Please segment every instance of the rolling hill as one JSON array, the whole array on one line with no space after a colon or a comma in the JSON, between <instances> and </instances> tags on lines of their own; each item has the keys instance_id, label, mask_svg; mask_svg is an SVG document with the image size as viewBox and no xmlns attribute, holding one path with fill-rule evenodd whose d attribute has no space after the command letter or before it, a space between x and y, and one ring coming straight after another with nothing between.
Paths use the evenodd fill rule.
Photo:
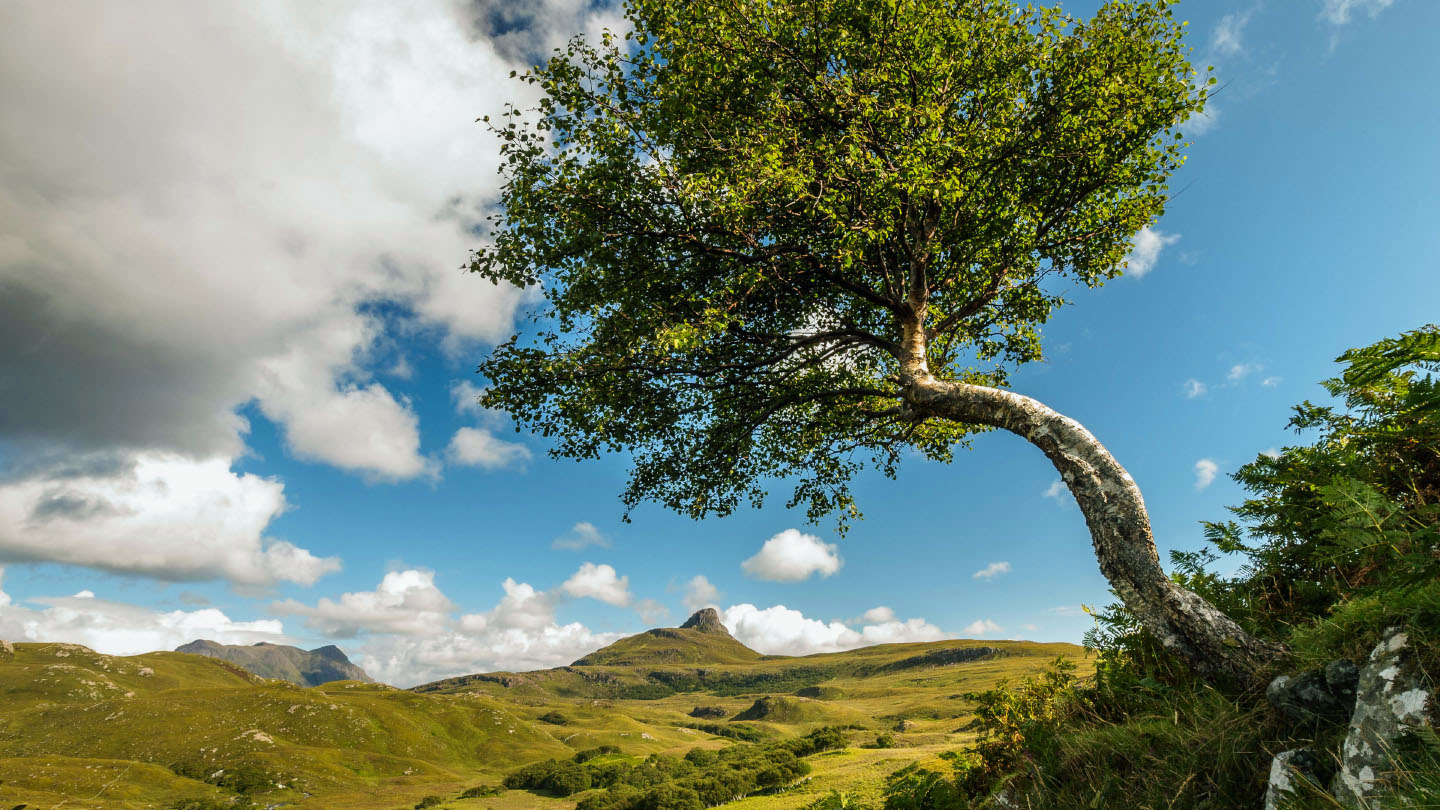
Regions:
<instances>
[{"instance_id":1,"label":"rolling hill","mask_svg":"<svg viewBox=\"0 0 1440 810\"><path fill-rule=\"evenodd\" d=\"M697 612L678 628L657 628L621 639L574 662L573 666L639 666L663 664L734 664L751 662L762 658L761 654L748 648L732 637L713 608L706 608Z\"/></svg>"},{"instance_id":2,"label":"rolling hill","mask_svg":"<svg viewBox=\"0 0 1440 810\"><path fill-rule=\"evenodd\" d=\"M888 773L912 762L930 760L965 743L971 703L965 694L1041 670L1059 655L1085 662L1075 645L953 640L919 644L895 644L806 657L759 656L700 616L691 626L640 633L566 667L535 672L476 674L403 690L351 680L310 687L258 676L224 659L176 652L112 658L75 645L22 643L0 658L0 806L170 809L183 799L226 801L238 795L253 797L259 806L395 810L434 794L455 810L572 810L578 795L564 800L517 789L468 800L457 797L466 788L494 784L522 765L612 745L620 761L732 745L736 739L787 739L826 726L845 726L849 748L816 757L811 780L781 793L744 799L738 804L757 810L789 810L806 805L833 788L867 797ZM894 735L896 748L872 747L880 734Z\"/></svg>"}]
</instances>

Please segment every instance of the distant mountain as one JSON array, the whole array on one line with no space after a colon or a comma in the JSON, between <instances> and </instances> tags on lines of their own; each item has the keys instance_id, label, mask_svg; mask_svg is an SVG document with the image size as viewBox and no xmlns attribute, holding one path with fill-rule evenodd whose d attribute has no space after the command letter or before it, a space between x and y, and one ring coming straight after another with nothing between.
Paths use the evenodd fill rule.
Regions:
<instances>
[{"instance_id":1,"label":"distant mountain","mask_svg":"<svg viewBox=\"0 0 1440 810\"><path fill-rule=\"evenodd\" d=\"M760 659L761 655L733 638L720 621L718 614L712 607L697 612L678 628L658 628L621 639L574 662L573 666L632 666L748 663Z\"/></svg>"},{"instance_id":2,"label":"distant mountain","mask_svg":"<svg viewBox=\"0 0 1440 810\"><path fill-rule=\"evenodd\" d=\"M286 680L304 686L315 686L332 681L349 680L373 683L373 679L361 668L352 663L338 647L330 645L307 651L296 647L260 642L250 646L220 644L210 640L197 640L176 648L176 652L195 654L224 660L262 677Z\"/></svg>"}]
</instances>

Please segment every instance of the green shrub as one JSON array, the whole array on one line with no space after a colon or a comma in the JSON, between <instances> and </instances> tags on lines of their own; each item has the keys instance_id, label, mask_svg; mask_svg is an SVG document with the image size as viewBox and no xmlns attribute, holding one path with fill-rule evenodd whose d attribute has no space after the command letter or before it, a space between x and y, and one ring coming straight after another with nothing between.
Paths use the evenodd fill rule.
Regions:
<instances>
[{"instance_id":1,"label":"green shrub","mask_svg":"<svg viewBox=\"0 0 1440 810\"><path fill-rule=\"evenodd\" d=\"M619 754L622 750L617 746L609 744L605 744L594 748L582 750L574 755L573 761L577 763L584 763L601 756L615 754Z\"/></svg>"},{"instance_id":2,"label":"green shrub","mask_svg":"<svg viewBox=\"0 0 1440 810\"><path fill-rule=\"evenodd\" d=\"M467 789L460 794L459 798L463 799L482 798L499 795L504 792L502 788L489 785L479 785Z\"/></svg>"},{"instance_id":3,"label":"green shrub","mask_svg":"<svg viewBox=\"0 0 1440 810\"><path fill-rule=\"evenodd\" d=\"M414 805L415 810L426 810L440 805L444 802L441 797L434 795L429 795L422 798L418 803Z\"/></svg>"},{"instance_id":4,"label":"green shrub","mask_svg":"<svg viewBox=\"0 0 1440 810\"><path fill-rule=\"evenodd\" d=\"M541 722L556 725L564 725L569 722L567 717L558 711L551 711L541 715L538 719Z\"/></svg>"},{"instance_id":5,"label":"green shrub","mask_svg":"<svg viewBox=\"0 0 1440 810\"><path fill-rule=\"evenodd\" d=\"M703 806L695 791L669 783L656 786L645 792L638 804L639 810L703 810Z\"/></svg>"},{"instance_id":6,"label":"green shrub","mask_svg":"<svg viewBox=\"0 0 1440 810\"><path fill-rule=\"evenodd\" d=\"M757 742L765 738L765 733L752 726L737 723L723 724L692 723L682 726L684 727L705 732L713 735L735 739L747 742Z\"/></svg>"},{"instance_id":7,"label":"green shrub","mask_svg":"<svg viewBox=\"0 0 1440 810\"><path fill-rule=\"evenodd\" d=\"M526 766L506 776L502 782L507 789L525 789L549 793L559 797L565 797L592 787L591 771L571 761L560 761L552 759Z\"/></svg>"}]
</instances>

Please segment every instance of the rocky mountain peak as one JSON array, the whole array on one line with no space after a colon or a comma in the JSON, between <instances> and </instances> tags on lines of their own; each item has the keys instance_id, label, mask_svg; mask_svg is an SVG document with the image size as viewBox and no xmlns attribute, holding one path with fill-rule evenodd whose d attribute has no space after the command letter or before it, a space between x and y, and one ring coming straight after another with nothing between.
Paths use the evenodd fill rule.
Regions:
<instances>
[{"instance_id":1,"label":"rocky mountain peak","mask_svg":"<svg viewBox=\"0 0 1440 810\"><path fill-rule=\"evenodd\" d=\"M681 629L692 629L707 633L714 633L724 635L730 635L720 620L718 612L714 608L708 607L696 612L685 622L681 625Z\"/></svg>"}]
</instances>

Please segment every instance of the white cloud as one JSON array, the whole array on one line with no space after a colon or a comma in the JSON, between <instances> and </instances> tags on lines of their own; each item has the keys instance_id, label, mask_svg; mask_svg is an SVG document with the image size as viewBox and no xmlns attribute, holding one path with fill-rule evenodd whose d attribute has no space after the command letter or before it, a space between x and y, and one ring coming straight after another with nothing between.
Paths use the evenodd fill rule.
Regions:
<instances>
[{"instance_id":1,"label":"white cloud","mask_svg":"<svg viewBox=\"0 0 1440 810\"><path fill-rule=\"evenodd\" d=\"M1179 240L1181 235L1164 233L1158 229L1147 226L1136 233L1132 240L1132 248L1124 263L1129 274L1137 278L1142 278L1152 270L1157 262L1163 249Z\"/></svg>"},{"instance_id":2,"label":"white cloud","mask_svg":"<svg viewBox=\"0 0 1440 810\"><path fill-rule=\"evenodd\" d=\"M1232 382L1238 382L1243 380L1252 374L1262 371L1264 367L1263 364L1251 362L1245 362L1233 365L1227 373L1227 379Z\"/></svg>"},{"instance_id":3,"label":"white cloud","mask_svg":"<svg viewBox=\"0 0 1440 810\"><path fill-rule=\"evenodd\" d=\"M1203 490L1212 484L1218 472L1218 464L1212 460L1207 458L1203 458L1194 463L1195 483L1194 485L1196 490Z\"/></svg>"},{"instance_id":4,"label":"white cloud","mask_svg":"<svg viewBox=\"0 0 1440 810\"><path fill-rule=\"evenodd\" d=\"M1055 479L1042 493L1042 497L1052 499L1061 507L1068 507L1072 502L1069 490L1065 483L1060 479Z\"/></svg>"},{"instance_id":5,"label":"white cloud","mask_svg":"<svg viewBox=\"0 0 1440 810\"><path fill-rule=\"evenodd\" d=\"M648 625L654 625L669 616L670 610L656 599L646 598L635 602L633 608L643 621Z\"/></svg>"},{"instance_id":6,"label":"white cloud","mask_svg":"<svg viewBox=\"0 0 1440 810\"><path fill-rule=\"evenodd\" d=\"M565 591L564 586L550 593L507 577L502 584L503 596L493 609L485 612L457 614L449 599L434 586L430 572L413 571L391 572L374 592L345 594L335 600L323 599L313 608L288 601L274 606L278 612L305 615L311 620L364 635L364 644L356 649L355 658L373 677L402 687L455 675L505 670L526 671L565 665L627 634L619 633L594 633L578 621L562 625L556 621L556 607ZM356 607L357 619L342 627L348 606Z\"/></svg>"},{"instance_id":7,"label":"white cloud","mask_svg":"<svg viewBox=\"0 0 1440 810\"><path fill-rule=\"evenodd\" d=\"M27 601L44 607L37 609L13 603L8 595L0 590L0 638L13 641L58 642L81 644L107 655L131 655L160 650L170 650L182 644L201 638L232 644L252 644L256 642L289 643L279 620L234 621L216 607L192 610L157 611L135 605L96 598L86 590L70 597L37 597Z\"/></svg>"},{"instance_id":8,"label":"white cloud","mask_svg":"<svg viewBox=\"0 0 1440 810\"><path fill-rule=\"evenodd\" d=\"M1276 387L1282 380L1282 378L1277 376L1271 376L1269 377L1265 377L1261 382L1262 386L1267 387Z\"/></svg>"},{"instance_id":9,"label":"white cloud","mask_svg":"<svg viewBox=\"0 0 1440 810\"><path fill-rule=\"evenodd\" d=\"M604 548L610 548L610 541L591 523L582 521L574 524L567 535L555 539L551 545L552 549L581 550L592 546Z\"/></svg>"},{"instance_id":10,"label":"white cloud","mask_svg":"<svg viewBox=\"0 0 1440 810\"><path fill-rule=\"evenodd\" d=\"M460 380L451 385L450 392L457 413L481 416L490 412L484 408L479 404L479 398L485 393L485 389L475 385L467 380Z\"/></svg>"},{"instance_id":11,"label":"white cloud","mask_svg":"<svg viewBox=\"0 0 1440 810\"><path fill-rule=\"evenodd\" d=\"M451 385L450 392L457 413L474 417L480 422L480 427L461 427L453 436L446 450L446 458L454 465L478 467L491 471L509 468L523 469L533 454L524 444L499 439L495 433L509 423L506 414L481 407L478 400L485 390L466 380L460 380Z\"/></svg>"},{"instance_id":12,"label":"white cloud","mask_svg":"<svg viewBox=\"0 0 1440 810\"><path fill-rule=\"evenodd\" d=\"M1011 564L1007 561L990 562L988 565L972 574L972 579L981 580L989 580L998 575L1011 572Z\"/></svg>"},{"instance_id":13,"label":"white cloud","mask_svg":"<svg viewBox=\"0 0 1440 810\"><path fill-rule=\"evenodd\" d=\"M1281 450L1275 447L1270 447L1260 453L1272 459L1278 459L1282 454Z\"/></svg>"},{"instance_id":14,"label":"white cloud","mask_svg":"<svg viewBox=\"0 0 1440 810\"><path fill-rule=\"evenodd\" d=\"M828 577L838 571L843 565L835 544L824 543L820 538L792 529L786 529L766 541L759 552L742 563L742 570L752 578L778 582L799 582L818 572L823 577Z\"/></svg>"},{"instance_id":15,"label":"white cloud","mask_svg":"<svg viewBox=\"0 0 1440 810\"><path fill-rule=\"evenodd\" d=\"M292 455L384 481L437 475L436 453L423 447L417 411L393 383L409 373L391 335L433 335L450 351L508 336L523 291L481 282L456 270L476 242L474 227L496 198L497 149L475 118L536 91L494 78L532 62L516 36L539 48L617 19L614 9L551 1L539 28L502 27L491 41L472 28L491 20L460 0L358 1L340 6L245 4L232 8L182 3L142 16L114 4L88 9L85 26L72 26L73 9L53 2L16 6L0 31L0 94L7 100L0 133L0 337L0 379L25 381L25 397L10 397L0 413L0 439L7 447L9 500L50 487L45 460L101 454L130 469L177 457L222 469L244 454L248 424L237 410L251 405L275 423ZM172 578L223 575L242 582L309 581L334 565L259 535L277 498L251 476L228 473L224 494L244 497L185 515L153 498L122 503L133 514L82 523L149 528L162 540L137 553L72 519L54 553L35 551L27 529L0 524L0 542L9 558L47 559ZM451 460L494 469L525 461L530 451L472 427L450 441ZM180 534L191 537L191 550L169 542Z\"/></svg>"},{"instance_id":16,"label":"white cloud","mask_svg":"<svg viewBox=\"0 0 1440 810\"><path fill-rule=\"evenodd\" d=\"M1211 47L1215 53L1222 56L1231 57L1238 55L1243 49L1243 33L1251 17L1253 12L1233 13L1224 15L1216 26L1212 34Z\"/></svg>"},{"instance_id":17,"label":"white cloud","mask_svg":"<svg viewBox=\"0 0 1440 810\"><path fill-rule=\"evenodd\" d=\"M893 619L866 625L857 630L839 621L826 622L806 617L799 611L778 605L763 609L747 603L728 607L721 614L722 622L738 640L755 650L767 654L802 655L840 651L878 644L937 640L950 637L937 627L917 618L901 621Z\"/></svg>"},{"instance_id":18,"label":"white cloud","mask_svg":"<svg viewBox=\"0 0 1440 810\"><path fill-rule=\"evenodd\" d=\"M1039 630L1038 625L1031 623L1021 624L1021 629L1030 632L1035 632Z\"/></svg>"},{"instance_id":19,"label":"white cloud","mask_svg":"<svg viewBox=\"0 0 1440 810\"><path fill-rule=\"evenodd\" d=\"M1087 611L1083 605L1068 605L1049 608L1047 612L1055 615L1064 616L1076 616L1087 615Z\"/></svg>"},{"instance_id":20,"label":"white cloud","mask_svg":"<svg viewBox=\"0 0 1440 810\"><path fill-rule=\"evenodd\" d=\"M195 461L172 455L144 454L129 462L108 463L98 457L92 467L54 467L0 487L0 560L67 563L118 573L150 576L173 581L221 578L244 585L268 585L283 581L309 584L341 567L338 557L318 558L306 549L265 536L266 527L287 508L283 484L276 479L232 472L226 459Z\"/></svg>"},{"instance_id":21,"label":"white cloud","mask_svg":"<svg viewBox=\"0 0 1440 810\"><path fill-rule=\"evenodd\" d=\"M375 0L338 9L250 4L231 10L196 3L167 6L163 15L135 15L114 5L92 10L83 29L66 24L70 11L53 3L16 8L0 36L0 91L7 99L0 164L0 272L3 343L23 348L0 357L0 376L27 380L27 397L0 417L0 436L24 439L33 450L161 449L195 456L238 455L246 427L234 409L251 401L278 423L296 455L387 479L428 475L434 467L419 450L415 413L404 399L368 377L389 323L368 304L391 301L449 341L498 340L508 333L521 291L475 282L455 270L475 241L470 227L495 195L496 151L472 121L521 90L491 79L511 68L485 40L472 38L466 7L451 0L424 0L404 8ZM95 390L106 391L104 407L94 405Z\"/></svg>"},{"instance_id":22,"label":"white cloud","mask_svg":"<svg viewBox=\"0 0 1440 810\"><path fill-rule=\"evenodd\" d=\"M561 588L567 595L577 598L592 598L610 604L624 607L633 599L629 589L628 577L618 576L616 570L608 564L597 565L589 562L584 562L572 577L563 583Z\"/></svg>"},{"instance_id":23,"label":"white cloud","mask_svg":"<svg viewBox=\"0 0 1440 810\"><path fill-rule=\"evenodd\" d=\"M463 427L456 431L447 449L447 458L455 465L479 467L490 471L522 466L533 457L528 448L522 444L502 440L495 437L488 429L482 428Z\"/></svg>"},{"instance_id":24,"label":"white cloud","mask_svg":"<svg viewBox=\"0 0 1440 810\"><path fill-rule=\"evenodd\" d=\"M722 594L704 575L697 575L686 583L683 598L683 603L692 613L706 607L718 607L718 600Z\"/></svg>"},{"instance_id":25,"label":"white cloud","mask_svg":"<svg viewBox=\"0 0 1440 810\"><path fill-rule=\"evenodd\" d=\"M578 621L562 625L552 621L534 629L491 627L477 630L458 623L429 636L382 636L371 639L358 651L358 661L372 677L403 687L464 674L501 671L522 672L563 666L626 635L622 633L594 633Z\"/></svg>"},{"instance_id":26,"label":"white cloud","mask_svg":"<svg viewBox=\"0 0 1440 810\"><path fill-rule=\"evenodd\" d=\"M1393 0L1323 0L1323 6L1319 16L1323 20L1333 25L1345 25L1351 21L1353 12L1362 11L1373 19L1393 4Z\"/></svg>"},{"instance_id":27,"label":"white cloud","mask_svg":"<svg viewBox=\"0 0 1440 810\"><path fill-rule=\"evenodd\" d=\"M434 584L434 572L413 569L388 572L374 591L344 593L336 600L321 598L313 608L293 600L286 600L271 606L272 613L305 617L306 626L326 635L345 638L367 633L424 633L447 620L454 606Z\"/></svg>"},{"instance_id":28,"label":"white cloud","mask_svg":"<svg viewBox=\"0 0 1440 810\"><path fill-rule=\"evenodd\" d=\"M860 622L873 624L884 623L895 621L895 613L889 606L878 606L865 612L860 618Z\"/></svg>"},{"instance_id":29,"label":"white cloud","mask_svg":"<svg viewBox=\"0 0 1440 810\"><path fill-rule=\"evenodd\" d=\"M1184 391L1186 398L1193 399L1202 396L1207 392L1207 388L1206 384L1193 378L1186 380L1184 387Z\"/></svg>"},{"instance_id":30,"label":"white cloud","mask_svg":"<svg viewBox=\"0 0 1440 810\"><path fill-rule=\"evenodd\" d=\"M975 636L990 635L1003 632L1004 628L999 625L988 618L977 620L967 625L962 631L969 636Z\"/></svg>"}]
</instances>

